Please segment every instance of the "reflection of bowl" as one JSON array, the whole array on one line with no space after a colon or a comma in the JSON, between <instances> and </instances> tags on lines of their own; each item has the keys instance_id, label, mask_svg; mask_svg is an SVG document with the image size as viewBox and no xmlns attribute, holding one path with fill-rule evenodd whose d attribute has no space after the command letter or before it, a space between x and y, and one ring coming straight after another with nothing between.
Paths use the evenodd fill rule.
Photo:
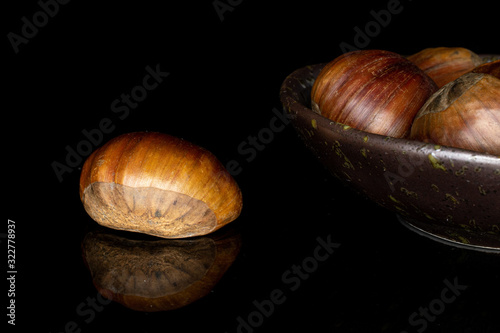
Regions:
<instances>
[{"instance_id":1,"label":"reflection of bowl","mask_svg":"<svg viewBox=\"0 0 500 333\"><path fill-rule=\"evenodd\" d=\"M145 239L130 238L113 230L100 228L94 231L87 233L82 243L82 251L85 262L90 271L94 285L103 296L134 310L148 312L173 310L187 305L207 295L235 260L241 245L240 235L227 230L223 235L220 231L209 236L183 240Z\"/></svg>"},{"instance_id":2,"label":"reflection of bowl","mask_svg":"<svg viewBox=\"0 0 500 333\"><path fill-rule=\"evenodd\" d=\"M451 244L489 251L500 251L500 157L454 148L434 145L416 141L386 137L357 130L332 121L310 110L310 91L315 79L325 64L318 64L296 70L286 78L281 87L280 96L285 109L289 112L293 125L305 144L336 177L359 193L365 195L382 206L398 214L407 226L420 233Z\"/></svg>"}]
</instances>

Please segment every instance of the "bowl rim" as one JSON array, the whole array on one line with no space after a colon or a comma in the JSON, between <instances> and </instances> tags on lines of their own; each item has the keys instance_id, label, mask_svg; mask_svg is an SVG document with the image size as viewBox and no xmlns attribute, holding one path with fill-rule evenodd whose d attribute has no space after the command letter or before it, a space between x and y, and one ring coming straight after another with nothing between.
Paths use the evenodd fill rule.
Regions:
<instances>
[{"instance_id":1,"label":"bowl rim","mask_svg":"<svg viewBox=\"0 0 500 333\"><path fill-rule=\"evenodd\" d=\"M319 64L308 65L297 69L287 76L283 82L280 91L280 97L282 104L292 119L300 114L304 114L315 117L316 121L316 126L326 127L332 130L344 130L349 129L352 135L360 139L367 138L371 142L376 144L389 141L396 145L404 146L409 148L414 147L417 151L425 147L433 147L435 157L439 159L440 155L444 158L453 155L454 159L470 163L479 162L483 164L489 164L500 169L500 156L493 155L488 153L470 150L461 148L442 145L404 138L397 138L364 131L360 130L338 122L333 121L318 113L312 110L311 105L306 105L297 99L297 94L308 89L307 82L312 86L313 80L307 80L307 76L309 76L315 71L319 72L327 63L317 63ZM309 95L306 99L310 99ZM313 77L316 78L317 74ZM491 55L486 56L491 57Z\"/></svg>"},{"instance_id":2,"label":"bowl rim","mask_svg":"<svg viewBox=\"0 0 500 333\"><path fill-rule=\"evenodd\" d=\"M319 137L324 139L328 132L332 132L334 137L340 140L344 138L345 142L336 143L341 145L351 143L356 147L365 144L367 148L372 149L374 154L391 155L391 159L397 158L396 154L403 153L409 156L422 155L429 159L434 169L442 169L452 177L467 167L474 171L483 171L490 174L493 178L486 180L483 176L465 180L470 186L485 185L495 190L492 193L494 200L500 197L500 173L500 156L469 150L402 138L397 138L381 135L359 130L331 120L314 111L310 107L310 90L318 74L327 63L320 63L302 67L289 74L282 83L280 91L280 99L284 109L296 130L308 147L324 154L329 153L319 145L320 140L312 138L319 132ZM487 230L470 231L482 238L471 243L484 249L486 243L486 247L493 251L500 249L500 243L486 239L485 233L491 233ZM499 211L497 206L494 210L493 220L489 220L488 225L497 225L496 217ZM320 156L315 152L316 157L328 159L330 155ZM435 157L437 161L436 166L429 155ZM432 227L427 230L422 228L432 235ZM454 222L450 226L457 227L458 223ZM356 182L355 187L363 188ZM450 246L457 242L448 242ZM475 249L463 243L465 247ZM495 236L498 237L498 228Z\"/></svg>"}]
</instances>

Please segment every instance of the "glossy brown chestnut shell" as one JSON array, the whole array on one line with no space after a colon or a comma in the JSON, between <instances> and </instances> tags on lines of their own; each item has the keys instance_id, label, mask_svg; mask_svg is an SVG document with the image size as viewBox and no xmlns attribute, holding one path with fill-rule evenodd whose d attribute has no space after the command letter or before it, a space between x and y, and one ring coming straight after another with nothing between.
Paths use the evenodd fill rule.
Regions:
<instances>
[{"instance_id":1,"label":"glossy brown chestnut shell","mask_svg":"<svg viewBox=\"0 0 500 333\"><path fill-rule=\"evenodd\" d=\"M497 61L488 62L481 65L473 69L471 72L476 73L482 73L491 75L499 79L500 79L500 60L495 60Z\"/></svg>"},{"instance_id":2,"label":"glossy brown chestnut shell","mask_svg":"<svg viewBox=\"0 0 500 333\"><path fill-rule=\"evenodd\" d=\"M419 52L408 57L408 59L414 63L436 82L439 88L441 87L473 69L478 66L483 62L480 56L468 49L461 47L436 47L434 48L427 48Z\"/></svg>"},{"instance_id":3,"label":"glossy brown chestnut shell","mask_svg":"<svg viewBox=\"0 0 500 333\"><path fill-rule=\"evenodd\" d=\"M187 141L166 134L151 132L137 132L122 135L114 138L90 155L83 166L80 181L80 197L86 211L95 221L104 226L116 229L138 232L165 238L180 238L204 235L215 231L238 217L242 207L242 196L239 187L229 173L212 153Z\"/></svg>"},{"instance_id":4,"label":"glossy brown chestnut shell","mask_svg":"<svg viewBox=\"0 0 500 333\"><path fill-rule=\"evenodd\" d=\"M319 74L311 90L311 102L313 111L317 112L329 119L357 129L372 133L397 137L403 137L409 134L412 121L418 111L425 102L437 89L436 84L414 64L403 56L392 52L381 50L363 50L346 53L338 57L326 65Z\"/></svg>"},{"instance_id":5,"label":"glossy brown chestnut shell","mask_svg":"<svg viewBox=\"0 0 500 333\"><path fill-rule=\"evenodd\" d=\"M416 116L411 129L410 139L487 153L500 156L500 79L488 74L480 73L468 73L447 84L431 96Z\"/></svg>"}]
</instances>

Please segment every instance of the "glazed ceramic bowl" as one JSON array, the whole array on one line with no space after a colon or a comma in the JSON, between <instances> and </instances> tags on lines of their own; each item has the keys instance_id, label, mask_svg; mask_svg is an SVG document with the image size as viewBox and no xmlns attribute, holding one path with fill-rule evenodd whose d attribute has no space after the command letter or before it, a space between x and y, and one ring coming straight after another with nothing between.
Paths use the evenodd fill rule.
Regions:
<instances>
[{"instance_id":1,"label":"glazed ceramic bowl","mask_svg":"<svg viewBox=\"0 0 500 333\"><path fill-rule=\"evenodd\" d=\"M315 79L325 64L319 64L298 69L288 76L282 84L280 95L283 106L288 111L294 127L305 144L338 179L363 195L396 214L403 224L416 232L447 244L490 252L500 252L500 157L476 152L404 139L392 138L357 130L332 121L311 110L310 103L310 92Z\"/></svg>"}]
</instances>

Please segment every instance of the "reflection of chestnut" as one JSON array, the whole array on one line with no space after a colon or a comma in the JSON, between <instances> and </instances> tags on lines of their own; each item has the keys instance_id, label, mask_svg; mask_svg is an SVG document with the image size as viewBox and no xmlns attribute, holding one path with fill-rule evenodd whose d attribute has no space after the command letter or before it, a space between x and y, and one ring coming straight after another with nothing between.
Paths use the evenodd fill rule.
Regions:
<instances>
[{"instance_id":1,"label":"reflection of chestnut","mask_svg":"<svg viewBox=\"0 0 500 333\"><path fill-rule=\"evenodd\" d=\"M183 240L145 239L138 239L128 238L112 230L99 228L98 230L89 232L82 241L82 253L86 264L91 273L94 285L102 295L119 303L133 310L150 312L171 310L185 306L207 295L235 260L241 245L240 235L230 230L222 234L218 232L209 236Z\"/></svg>"}]
</instances>

